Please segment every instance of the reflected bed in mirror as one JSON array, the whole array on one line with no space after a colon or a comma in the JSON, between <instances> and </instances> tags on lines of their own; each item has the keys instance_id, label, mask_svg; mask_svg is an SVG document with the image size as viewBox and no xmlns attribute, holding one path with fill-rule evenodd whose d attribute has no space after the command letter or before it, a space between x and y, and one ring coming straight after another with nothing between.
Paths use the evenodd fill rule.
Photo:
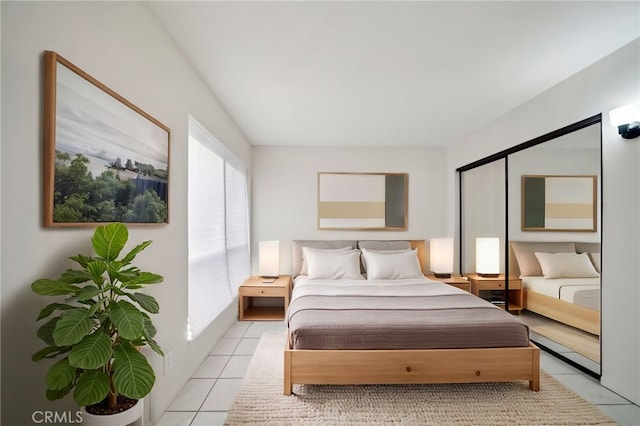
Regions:
<instances>
[{"instance_id":1,"label":"reflected bed in mirror","mask_svg":"<svg viewBox=\"0 0 640 426\"><path fill-rule=\"evenodd\" d=\"M539 247L530 252L531 263L542 269L534 252L552 255L569 251L581 265L592 265L601 275L600 261L602 206L602 156L601 115L598 114L487 157L459 168L460 230L460 256L462 273L472 269L473 234L492 232L497 236L499 228L507 243L503 250L508 275L521 278L524 292L524 309L520 318L530 326L532 339L536 344L595 377L600 377L601 292L599 276L548 278L541 270L534 274L522 270L512 248L513 242L522 242L532 246L550 244L556 245L571 244L569 248ZM529 223L530 205L524 201L531 195L522 180L527 177L538 177L538 201L546 196L547 178L556 177L566 178L577 177L583 187L580 196L565 186L559 190L561 203L576 204L580 206L559 206L563 212L559 215L569 217L570 226L547 223L545 216L558 216L558 212L548 215L543 203L537 212L537 223L524 225L526 215ZM592 287L570 288L560 299L534 290L533 286L539 284L548 291L546 284L556 284L565 279L572 280L592 280L587 285ZM544 265L564 273L562 267L568 265L563 261L558 264Z\"/></svg>"},{"instance_id":2,"label":"reflected bed in mirror","mask_svg":"<svg viewBox=\"0 0 640 426\"><path fill-rule=\"evenodd\" d=\"M525 296L525 309L547 317L554 320L598 336L600 335L600 300L601 296L599 272L600 247L599 243L510 241L510 273L522 279Z\"/></svg>"},{"instance_id":3,"label":"reflected bed in mirror","mask_svg":"<svg viewBox=\"0 0 640 426\"><path fill-rule=\"evenodd\" d=\"M408 173L339 173L319 172L318 177L318 229L383 230L407 230L408 183Z\"/></svg>"}]
</instances>

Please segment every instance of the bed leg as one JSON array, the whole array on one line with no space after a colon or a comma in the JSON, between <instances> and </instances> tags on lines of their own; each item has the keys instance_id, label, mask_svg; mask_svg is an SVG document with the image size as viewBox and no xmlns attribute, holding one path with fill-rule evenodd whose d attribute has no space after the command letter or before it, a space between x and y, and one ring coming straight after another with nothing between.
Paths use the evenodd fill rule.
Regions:
<instances>
[{"instance_id":1,"label":"bed leg","mask_svg":"<svg viewBox=\"0 0 640 426\"><path fill-rule=\"evenodd\" d=\"M291 352L285 348L284 355L284 374L283 395L292 395L292 389L293 385L291 381Z\"/></svg>"},{"instance_id":2,"label":"bed leg","mask_svg":"<svg viewBox=\"0 0 640 426\"><path fill-rule=\"evenodd\" d=\"M532 352L533 357L532 362L532 380L529 381L529 389L532 391L540 391L540 352L539 348L535 347Z\"/></svg>"}]
</instances>

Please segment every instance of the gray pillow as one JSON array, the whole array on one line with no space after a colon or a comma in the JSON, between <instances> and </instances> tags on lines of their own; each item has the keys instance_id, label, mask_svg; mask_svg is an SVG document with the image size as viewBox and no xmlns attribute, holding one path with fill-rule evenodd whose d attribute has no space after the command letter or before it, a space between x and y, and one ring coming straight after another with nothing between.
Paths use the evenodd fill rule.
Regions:
<instances>
[{"instance_id":1,"label":"gray pillow","mask_svg":"<svg viewBox=\"0 0 640 426\"><path fill-rule=\"evenodd\" d=\"M411 245L409 241L383 241L367 240L358 241L358 248L362 249L383 250L390 250L411 249Z\"/></svg>"},{"instance_id":2,"label":"gray pillow","mask_svg":"<svg viewBox=\"0 0 640 426\"><path fill-rule=\"evenodd\" d=\"M577 253L597 253L601 252L600 245L600 243L594 242L575 242L575 248Z\"/></svg>"}]
</instances>

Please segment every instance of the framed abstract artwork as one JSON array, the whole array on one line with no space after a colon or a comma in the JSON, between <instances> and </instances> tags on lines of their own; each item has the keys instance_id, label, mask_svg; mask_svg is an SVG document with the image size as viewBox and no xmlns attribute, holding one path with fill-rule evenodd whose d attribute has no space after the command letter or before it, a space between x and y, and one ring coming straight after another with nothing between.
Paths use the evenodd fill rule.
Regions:
<instances>
[{"instance_id":1,"label":"framed abstract artwork","mask_svg":"<svg viewBox=\"0 0 640 426\"><path fill-rule=\"evenodd\" d=\"M597 176L527 175L522 175L522 231L556 231L579 232L597 232Z\"/></svg>"},{"instance_id":2,"label":"framed abstract artwork","mask_svg":"<svg viewBox=\"0 0 640 426\"><path fill-rule=\"evenodd\" d=\"M385 230L407 230L408 183L408 173L363 173L337 172L319 172L318 177L318 229Z\"/></svg>"},{"instance_id":3,"label":"framed abstract artwork","mask_svg":"<svg viewBox=\"0 0 640 426\"><path fill-rule=\"evenodd\" d=\"M149 224L168 224L168 198L170 129L154 118L55 52L45 51L44 191L44 226L91 226L99 223L114 222Z\"/></svg>"}]
</instances>

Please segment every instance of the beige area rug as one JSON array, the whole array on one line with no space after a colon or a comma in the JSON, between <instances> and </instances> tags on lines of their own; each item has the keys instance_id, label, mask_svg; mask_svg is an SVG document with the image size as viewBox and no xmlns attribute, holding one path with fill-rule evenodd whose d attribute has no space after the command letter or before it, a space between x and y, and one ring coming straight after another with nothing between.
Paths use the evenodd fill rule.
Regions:
<instances>
[{"instance_id":1,"label":"beige area rug","mask_svg":"<svg viewBox=\"0 0 640 426\"><path fill-rule=\"evenodd\" d=\"M538 393L529 391L527 382L503 383L415 385L360 385L356 386L312 385L295 385L293 396L283 396L283 352L285 337L284 333L265 333L261 339L246 373L242 388L229 413L225 424L295 425L390 424L433 425L615 425L616 423L594 406L545 373L541 376L541 389Z\"/></svg>"}]
</instances>

